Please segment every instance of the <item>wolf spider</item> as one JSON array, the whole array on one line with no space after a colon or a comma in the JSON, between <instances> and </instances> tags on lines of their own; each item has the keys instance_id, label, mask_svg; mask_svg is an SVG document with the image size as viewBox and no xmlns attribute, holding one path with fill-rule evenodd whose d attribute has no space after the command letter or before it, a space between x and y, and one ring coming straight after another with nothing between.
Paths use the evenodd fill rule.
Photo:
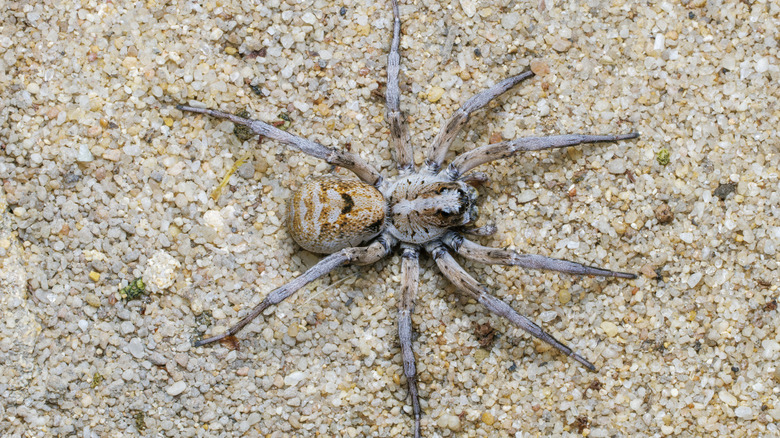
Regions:
<instances>
[{"instance_id":1,"label":"wolf spider","mask_svg":"<svg viewBox=\"0 0 780 438\"><path fill-rule=\"evenodd\" d=\"M441 168L450 146L473 113L533 74L530 70L504 80L467 100L435 137L422 167L415 167L405 114L400 109L399 69L400 16L397 1L392 0L393 18L393 36L387 61L386 114L399 172L395 177L385 178L372 166L355 154L327 147L284 131L262 122L211 109L182 105L178 109L229 120L300 151L352 171L361 181L331 176L310 179L296 192L288 206L287 222L292 236L301 247L313 252L329 254L300 276L270 293L242 319L224 333L194 342L195 347L212 343L236 334L270 306L278 304L309 283L341 266L371 264L385 257L399 246L402 254L402 283L397 322L405 375L411 400L414 419L414 436L419 438L421 413L412 340L412 314L418 287L420 249L430 255L446 278L459 290L518 327L570 357L592 371L596 369L592 363L562 343L504 301L493 296L458 264L452 253L480 263L509 265L574 274L633 279L634 274L613 271L569 261L482 246L468 239L464 235L486 236L495 232L495 226L474 227L477 216L475 185L486 180L486 176L478 172L468 173L477 166L524 152L567 147L588 143L621 141L638 137L637 133L618 135L563 135L524 138L485 145L461 154L446 167Z\"/></svg>"}]
</instances>

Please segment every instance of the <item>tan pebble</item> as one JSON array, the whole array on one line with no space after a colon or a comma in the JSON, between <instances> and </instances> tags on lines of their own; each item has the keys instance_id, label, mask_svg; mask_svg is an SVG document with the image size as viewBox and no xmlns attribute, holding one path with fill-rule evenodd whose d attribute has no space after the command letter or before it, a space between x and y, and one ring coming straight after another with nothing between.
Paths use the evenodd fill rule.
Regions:
<instances>
[{"instance_id":1,"label":"tan pebble","mask_svg":"<svg viewBox=\"0 0 780 438\"><path fill-rule=\"evenodd\" d=\"M443 88L435 86L430 89L427 94L427 98L429 102L434 103L438 101L443 95L445 90Z\"/></svg>"},{"instance_id":2,"label":"tan pebble","mask_svg":"<svg viewBox=\"0 0 780 438\"><path fill-rule=\"evenodd\" d=\"M101 127L99 126L92 126L88 128L87 133L87 137L93 138L98 136L99 135L101 131Z\"/></svg>"},{"instance_id":3,"label":"tan pebble","mask_svg":"<svg viewBox=\"0 0 780 438\"><path fill-rule=\"evenodd\" d=\"M474 354L474 359L477 364L480 364L483 360L489 356L489 352L487 350L483 349L478 349Z\"/></svg>"},{"instance_id":4,"label":"tan pebble","mask_svg":"<svg viewBox=\"0 0 780 438\"><path fill-rule=\"evenodd\" d=\"M119 160L121 156L121 152L117 149L108 149L103 153L102 158L109 161L119 161Z\"/></svg>"},{"instance_id":5,"label":"tan pebble","mask_svg":"<svg viewBox=\"0 0 780 438\"><path fill-rule=\"evenodd\" d=\"M236 375L241 376L245 376L248 374L249 370L249 368L247 367L243 367L236 370Z\"/></svg>"},{"instance_id":6,"label":"tan pebble","mask_svg":"<svg viewBox=\"0 0 780 438\"><path fill-rule=\"evenodd\" d=\"M124 58L121 65L127 69L131 69L136 67L138 61L136 57L130 56L128 56Z\"/></svg>"},{"instance_id":7,"label":"tan pebble","mask_svg":"<svg viewBox=\"0 0 780 438\"><path fill-rule=\"evenodd\" d=\"M100 300L96 294L92 293L88 293L85 297L85 302L92 307L96 308L100 307L101 303Z\"/></svg>"},{"instance_id":8,"label":"tan pebble","mask_svg":"<svg viewBox=\"0 0 780 438\"><path fill-rule=\"evenodd\" d=\"M462 70L459 75L462 80L469 80L471 77L470 73L468 71L464 70Z\"/></svg>"},{"instance_id":9,"label":"tan pebble","mask_svg":"<svg viewBox=\"0 0 780 438\"><path fill-rule=\"evenodd\" d=\"M169 117L165 117L163 120L165 125L169 127L173 127L172 126L174 122L173 118Z\"/></svg>"},{"instance_id":10,"label":"tan pebble","mask_svg":"<svg viewBox=\"0 0 780 438\"><path fill-rule=\"evenodd\" d=\"M613 323L608 321L603 321L600 326L609 337L613 337L617 335L618 331L618 327Z\"/></svg>"},{"instance_id":11,"label":"tan pebble","mask_svg":"<svg viewBox=\"0 0 780 438\"><path fill-rule=\"evenodd\" d=\"M10 240L6 238L2 238L1 240L0 238L0 248L4 249L8 249L10 246Z\"/></svg>"},{"instance_id":12,"label":"tan pebble","mask_svg":"<svg viewBox=\"0 0 780 438\"><path fill-rule=\"evenodd\" d=\"M299 328L297 324L293 324L288 327L287 334L292 338L293 338L297 337L299 330Z\"/></svg>"},{"instance_id":13,"label":"tan pebble","mask_svg":"<svg viewBox=\"0 0 780 438\"><path fill-rule=\"evenodd\" d=\"M326 105L324 102L317 105L316 105L314 109L318 113L323 116L328 116L330 113L330 109L327 104Z\"/></svg>"},{"instance_id":14,"label":"tan pebble","mask_svg":"<svg viewBox=\"0 0 780 438\"><path fill-rule=\"evenodd\" d=\"M656 218L659 223L663 224L670 223L673 219L673 214L668 204L666 203L662 203L656 208L655 213Z\"/></svg>"},{"instance_id":15,"label":"tan pebble","mask_svg":"<svg viewBox=\"0 0 780 438\"><path fill-rule=\"evenodd\" d=\"M560 291L558 295L559 299L560 304L567 304L571 299L571 294L569 290L565 289Z\"/></svg>"},{"instance_id":16,"label":"tan pebble","mask_svg":"<svg viewBox=\"0 0 780 438\"><path fill-rule=\"evenodd\" d=\"M530 63L531 70L535 75L542 76L549 74L550 70L548 63L542 60L532 60Z\"/></svg>"},{"instance_id":17,"label":"tan pebble","mask_svg":"<svg viewBox=\"0 0 780 438\"><path fill-rule=\"evenodd\" d=\"M494 416L489 412L486 412L482 414L482 420L485 424L489 425L493 425L495 420Z\"/></svg>"},{"instance_id":18,"label":"tan pebble","mask_svg":"<svg viewBox=\"0 0 780 438\"><path fill-rule=\"evenodd\" d=\"M233 54L234 56L237 52L237 50L235 47L229 46L225 48L225 53L232 56Z\"/></svg>"},{"instance_id":19,"label":"tan pebble","mask_svg":"<svg viewBox=\"0 0 780 438\"><path fill-rule=\"evenodd\" d=\"M89 274L89 278L94 282L98 282L100 278L100 274L99 273L95 271L91 271Z\"/></svg>"},{"instance_id":20,"label":"tan pebble","mask_svg":"<svg viewBox=\"0 0 780 438\"><path fill-rule=\"evenodd\" d=\"M645 264L640 270L640 271L645 277L650 278L655 278L657 277L657 273L655 271L655 267L650 264Z\"/></svg>"},{"instance_id":21,"label":"tan pebble","mask_svg":"<svg viewBox=\"0 0 780 438\"><path fill-rule=\"evenodd\" d=\"M563 52L568 51L571 47L572 43L570 41L563 39L558 39L552 46L553 49L558 52Z\"/></svg>"},{"instance_id":22,"label":"tan pebble","mask_svg":"<svg viewBox=\"0 0 780 438\"><path fill-rule=\"evenodd\" d=\"M621 235L625 233L627 229L626 225L623 221L619 220L613 220L611 224L614 229L615 229L616 233Z\"/></svg>"}]
</instances>

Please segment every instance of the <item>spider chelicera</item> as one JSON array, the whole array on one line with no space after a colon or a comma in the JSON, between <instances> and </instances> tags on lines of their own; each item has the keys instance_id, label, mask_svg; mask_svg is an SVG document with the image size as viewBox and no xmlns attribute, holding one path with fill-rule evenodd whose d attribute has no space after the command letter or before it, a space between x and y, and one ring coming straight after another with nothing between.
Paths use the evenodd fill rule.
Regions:
<instances>
[{"instance_id":1,"label":"spider chelicera","mask_svg":"<svg viewBox=\"0 0 780 438\"><path fill-rule=\"evenodd\" d=\"M224 333L194 342L194 346L201 346L233 336L270 306L278 304L309 283L340 266L372 264L385 257L399 246L402 254L402 283L397 322L405 375L411 400L414 419L414 436L419 438L421 413L412 340L412 314L417 291L421 248L432 257L443 274L460 291L540 340L547 343L592 371L596 369L592 363L556 339L536 324L493 295L458 264L451 253L482 263L508 265L574 274L633 279L635 274L617 272L569 261L482 246L468 239L464 235L485 236L495 232L495 226L474 227L477 216L475 185L486 181L486 175L471 170L478 166L499 159L511 157L521 152L568 147L585 143L612 142L636 138L639 134L607 135L563 135L523 138L481 146L457 156L447 167L442 167L450 146L472 114L534 73L527 71L502 81L470 98L441 129L429 149L425 163L419 168L415 166L405 116L400 108L399 69L400 16L396 0L392 0L393 18L393 36L387 62L386 113L399 172L397 176L386 179L372 166L355 154L330 148L258 121L215 110L183 105L176 106L179 110L205 114L246 126L256 134L272 139L331 164L351 170L361 181L331 176L310 179L295 193L288 206L287 222L292 236L303 249L328 255L297 278L270 293L250 313Z\"/></svg>"}]
</instances>

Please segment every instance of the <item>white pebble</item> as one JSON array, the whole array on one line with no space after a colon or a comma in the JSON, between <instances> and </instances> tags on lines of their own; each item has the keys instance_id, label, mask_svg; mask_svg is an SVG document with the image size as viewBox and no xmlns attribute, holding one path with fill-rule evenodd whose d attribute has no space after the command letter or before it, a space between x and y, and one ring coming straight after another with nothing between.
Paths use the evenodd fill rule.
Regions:
<instances>
[{"instance_id":1,"label":"white pebble","mask_svg":"<svg viewBox=\"0 0 780 438\"><path fill-rule=\"evenodd\" d=\"M139 144L135 143L130 143L132 144L128 144L122 148L122 151L126 154L130 156L135 156L140 155L141 151Z\"/></svg>"},{"instance_id":2,"label":"white pebble","mask_svg":"<svg viewBox=\"0 0 780 438\"><path fill-rule=\"evenodd\" d=\"M680 234L680 239L686 243L692 243L693 241L693 234L689 232L684 232Z\"/></svg>"},{"instance_id":3,"label":"white pebble","mask_svg":"<svg viewBox=\"0 0 780 438\"><path fill-rule=\"evenodd\" d=\"M615 159L608 162L607 166L607 170L612 174L624 174L626 171L626 165L625 160L621 159Z\"/></svg>"},{"instance_id":4,"label":"white pebble","mask_svg":"<svg viewBox=\"0 0 780 438\"><path fill-rule=\"evenodd\" d=\"M747 406L738 406L734 411L735 415L740 418L746 419L754 417L753 416L753 412L751 408Z\"/></svg>"},{"instance_id":5,"label":"white pebble","mask_svg":"<svg viewBox=\"0 0 780 438\"><path fill-rule=\"evenodd\" d=\"M718 393L718 398L725 403L730 406L736 406L738 402L738 401L735 396L734 396L727 391L723 390Z\"/></svg>"},{"instance_id":6,"label":"white pebble","mask_svg":"<svg viewBox=\"0 0 780 438\"><path fill-rule=\"evenodd\" d=\"M123 335L132 334L135 330L135 328L132 322L128 321L123 321L120 325L120 333Z\"/></svg>"},{"instance_id":7,"label":"white pebble","mask_svg":"<svg viewBox=\"0 0 780 438\"><path fill-rule=\"evenodd\" d=\"M313 24L316 22L316 18L314 14L311 12L307 12L301 17L302 21L308 24Z\"/></svg>"},{"instance_id":8,"label":"white pebble","mask_svg":"<svg viewBox=\"0 0 780 438\"><path fill-rule=\"evenodd\" d=\"M767 71L769 67L769 62L768 58L764 57L762 57L757 61L755 69L757 73L763 73Z\"/></svg>"},{"instance_id":9,"label":"white pebble","mask_svg":"<svg viewBox=\"0 0 780 438\"><path fill-rule=\"evenodd\" d=\"M290 386L294 386L298 384L305 376L306 375L302 372L300 371L296 371L291 373L284 378L284 384Z\"/></svg>"},{"instance_id":10,"label":"white pebble","mask_svg":"<svg viewBox=\"0 0 780 438\"><path fill-rule=\"evenodd\" d=\"M520 203L526 203L531 201L537 198L537 194L533 191L529 190L526 190L522 192L517 196L517 201Z\"/></svg>"},{"instance_id":11,"label":"white pebble","mask_svg":"<svg viewBox=\"0 0 780 438\"><path fill-rule=\"evenodd\" d=\"M187 384L183 381L178 381L174 383L174 384L167 388L166 392L170 395L172 396L176 396L182 393L186 390Z\"/></svg>"},{"instance_id":12,"label":"white pebble","mask_svg":"<svg viewBox=\"0 0 780 438\"><path fill-rule=\"evenodd\" d=\"M554 311L544 311L546 312L541 312L539 316L540 320L545 323L549 322L553 320L557 317L557 313Z\"/></svg>"},{"instance_id":13,"label":"white pebble","mask_svg":"<svg viewBox=\"0 0 780 438\"><path fill-rule=\"evenodd\" d=\"M210 227L216 229L214 230L221 231L225 226L224 221L219 211L213 210L206 211L203 216L204 223Z\"/></svg>"},{"instance_id":14,"label":"white pebble","mask_svg":"<svg viewBox=\"0 0 780 438\"><path fill-rule=\"evenodd\" d=\"M76 160L79 162L92 162L94 159L94 157L86 143L82 143L79 148Z\"/></svg>"},{"instance_id":15,"label":"white pebble","mask_svg":"<svg viewBox=\"0 0 780 438\"><path fill-rule=\"evenodd\" d=\"M703 276L701 272L697 272L690 275L687 281L688 287L693 288L697 286L701 280Z\"/></svg>"},{"instance_id":16,"label":"white pebble","mask_svg":"<svg viewBox=\"0 0 780 438\"><path fill-rule=\"evenodd\" d=\"M128 350L134 357L139 359L144 357L145 353L143 344L139 338L133 338L128 345Z\"/></svg>"},{"instance_id":17,"label":"white pebble","mask_svg":"<svg viewBox=\"0 0 780 438\"><path fill-rule=\"evenodd\" d=\"M665 38L664 34L657 34L655 38L654 45L653 49L657 51L661 51L664 49L665 45Z\"/></svg>"},{"instance_id":18,"label":"white pebble","mask_svg":"<svg viewBox=\"0 0 780 438\"><path fill-rule=\"evenodd\" d=\"M182 265L172 256L165 251L161 250L154 253L148 261L143 277L153 292L159 292L168 288L174 284L177 275Z\"/></svg>"},{"instance_id":19,"label":"white pebble","mask_svg":"<svg viewBox=\"0 0 780 438\"><path fill-rule=\"evenodd\" d=\"M476 13L476 5L474 1L470 0L460 0L460 4L463 11L466 15L466 16L470 18L474 16Z\"/></svg>"},{"instance_id":20,"label":"white pebble","mask_svg":"<svg viewBox=\"0 0 780 438\"><path fill-rule=\"evenodd\" d=\"M513 30L517 26L520 21L521 17L518 12L512 12L502 16L501 21L501 26L508 30Z\"/></svg>"}]
</instances>

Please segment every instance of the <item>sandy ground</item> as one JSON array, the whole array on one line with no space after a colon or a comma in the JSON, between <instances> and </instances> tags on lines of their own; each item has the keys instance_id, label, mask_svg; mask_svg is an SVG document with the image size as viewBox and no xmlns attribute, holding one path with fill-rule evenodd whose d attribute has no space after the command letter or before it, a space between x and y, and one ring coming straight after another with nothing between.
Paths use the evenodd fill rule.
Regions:
<instances>
[{"instance_id":1,"label":"sandy ground","mask_svg":"<svg viewBox=\"0 0 780 438\"><path fill-rule=\"evenodd\" d=\"M395 326L400 270L397 253L372 267L338 269L260 318L237 336L239 350L226 345L192 349L193 336L221 332L265 295L313 265L321 257L296 248L283 224L284 202L306 177L331 172L330 166L269 141L238 140L230 124L178 112L176 103L198 103L272 122L288 114L290 132L357 153L390 177L395 174L384 116L385 59L391 35L389 5L350 1L178 2L0 2L0 147L0 304L0 436L377 436L409 436L411 423ZM568 133L642 133L638 140L530 154L480 167L492 180L481 189L479 224L496 223L499 232L479 242L640 274L637 280L603 280L463 262L476 279L598 365L594 374L459 295L425 257L414 323L423 410L423 436L778 436L780 360L777 302L780 248L778 3L763 1L615 2L459 1L445 6L433 0L402 4L402 109L407 112L418 165L442 123L471 95L532 65L538 73L474 116L450 154L522 136ZM142 299L121 300L118 290L140 276L149 287ZM216 201L210 194L241 158L246 158Z\"/></svg>"}]
</instances>

